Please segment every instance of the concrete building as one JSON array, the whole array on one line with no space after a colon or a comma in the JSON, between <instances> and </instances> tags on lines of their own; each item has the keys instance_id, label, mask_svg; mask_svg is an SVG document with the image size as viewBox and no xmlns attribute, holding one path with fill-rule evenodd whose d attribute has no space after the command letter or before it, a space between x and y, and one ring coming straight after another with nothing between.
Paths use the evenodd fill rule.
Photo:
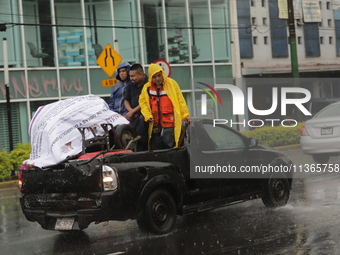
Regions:
<instances>
[{"instance_id":1,"label":"concrete building","mask_svg":"<svg viewBox=\"0 0 340 255\"><path fill-rule=\"evenodd\" d=\"M242 75L246 76L256 74L282 74L291 72L289 42L289 35L287 19L279 18L280 6L280 0L242 0L237 2L239 15L238 18L240 28L240 40L242 68ZM333 1L326 0L318 1L308 1L317 4L320 12L319 17L316 22L307 21L303 14L302 5L302 1L295 0L295 23L299 68L300 73L316 72L331 72L340 70L340 39L339 35L340 21L340 17L338 13L337 6L333 5Z\"/></svg>"},{"instance_id":2,"label":"concrete building","mask_svg":"<svg viewBox=\"0 0 340 255\"><path fill-rule=\"evenodd\" d=\"M95 94L107 100L112 88L102 87L101 80L110 78L97 63L97 58L107 44L114 48L125 61L142 64L147 74L148 65L159 59L164 59L171 64L171 77L179 83L189 106L192 115L200 115L201 94L205 93L199 87L198 81L211 84L215 81L233 78L230 44L230 22L228 1L198 0L76 0L18 0L14 1L0 0L1 12L0 25L7 31L0 32L1 39L6 38L8 43L8 51L13 137L14 144L29 141L27 133L29 122L39 106L64 98L87 94ZM2 42L0 42L0 134L1 147L8 149L8 137L4 76L4 59ZM230 108L224 107L217 111L209 110L209 116L231 116ZM226 107L230 101L230 95L226 92L220 92Z\"/></svg>"},{"instance_id":3,"label":"concrete building","mask_svg":"<svg viewBox=\"0 0 340 255\"><path fill-rule=\"evenodd\" d=\"M257 83L261 83L261 89L254 89L253 97L255 106L259 109L270 109L272 102L272 88L295 86L292 81L285 80L292 76L291 56L288 21L288 9L286 0L241 0L237 2L239 35L240 55L241 61L240 66L244 89L251 86L255 88ZM322 0L310 0L306 1L293 0L294 8L297 55L300 79L297 86L307 88L311 93L312 98L340 98L340 84L339 80L340 74L340 10L338 1ZM277 111L269 117L276 118L287 118L292 116L281 116L279 106ZM249 118L257 117L250 114Z\"/></svg>"}]
</instances>

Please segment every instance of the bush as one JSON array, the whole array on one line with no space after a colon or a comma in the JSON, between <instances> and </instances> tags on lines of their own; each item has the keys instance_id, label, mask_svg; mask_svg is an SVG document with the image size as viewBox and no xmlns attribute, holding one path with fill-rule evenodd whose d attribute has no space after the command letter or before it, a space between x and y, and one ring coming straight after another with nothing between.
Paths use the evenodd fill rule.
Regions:
<instances>
[{"instance_id":1,"label":"bush","mask_svg":"<svg viewBox=\"0 0 340 255\"><path fill-rule=\"evenodd\" d=\"M29 143L25 144L20 143L15 146L15 148L9 154L9 158L11 163L13 166L13 170L18 171L23 161L28 159L30 156L31 148Z\"/></svg>"},{"instance_id":2,"label":"bush","mask_svg":"<svg viewBox=\"0 0 340 255\"><path fill-rule=\"evenodd\" d=\"M298 123L298 125L294 127L289 127L279 126L273 127L269 126L265 126L249 131L248 130L240 132L249 137L254 137L258 139L260 144L271 146L280 146L294 144L299 144L300 135L299 131L301 127L302 127L304 123Z\"/></svg>"},{"instance_id":3,"label":"bush","mask_svg":"<svg viewBox=\"0 0 340 255\"><path fill-rule=\"evenodd\" d=\"M29 158L31 150L30 144L24 144L18 143L13 150L9 153L5 150L3 150L0 154L0 182L2 181L6 181L14 179L17 179L17 176L11 176L11 171L19 171L19 169L23 161Z\"/></svg>"},{"instance_id":4,"label":"bush","mask_svg":"<svg viewBox=\"0 0 340 255\"><path fill-rule=\"evenodd\" d=\"M4 150L0 152L0 181L4 181L11 180L11 171L13 170L13 166L10 161L9 156L7 152L7 151Z\"/></svg>"}]
</instances>

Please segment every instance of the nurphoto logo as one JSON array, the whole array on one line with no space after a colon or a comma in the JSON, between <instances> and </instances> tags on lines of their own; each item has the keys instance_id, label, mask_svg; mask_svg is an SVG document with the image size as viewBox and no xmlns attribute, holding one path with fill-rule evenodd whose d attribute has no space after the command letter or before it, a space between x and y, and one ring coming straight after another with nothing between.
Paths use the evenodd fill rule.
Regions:
<instances>
[{"instance_id":1,"label":"nurphoto logo","mask_svg":"<svg viewBox=\"0 0 340 255\"><path fill-rule=\"evenodd\" d=\"M205 92L206 92L206 94L202 94L201 97L201 115L207 115L207 93L213 101L216 107L217 107L217 102L215 98L210 91L204 88L199 88L202 90ZM222 101L220 96L218 92L211 86L205 83L201 82L196 82L198 83L205 86L206 87L212 91L216 96L221 106L222 106Z\"/></svg>"},{"instance_id":2,"label":"nurphoto logo","mask_svg":"<svg viewBox=\"0 0 340 255\"><path fill-rule=\"evenodd\" d=\"M253 102L253 87L247 87L247 106L249 111L255 115L262 116L267 116L275 112L277 109L279 101L279 93L280 95L280 102L281 116L287 116L287 105L294 105L306 116L312 115L305 107L303 104L308 102L311 98L311 94L310 91L304 88L296 87L272 87L272 104L269 109L261 110L255 108ZM232 105L233 115L245 115L245 96L242 90L237 86L229 84L217 84L213 87L205 83L197 82L202 85L203 85L212 91L216 96L221 106L222 106L222 100L215 88L220 89L226 89L231 92L232 100ZM266 120L258 119L252 119L247 121L243 119L243 122L233 122L233 120L221 119L214 119L214 125L230 123L230 126L241 124L245 127L247 123L249 127L262 127L266 122L270 122L273 127L276 122L280 121L282 126L289 127L294 127L299 123L294 119L264 119ZM201 95L201 115L207 115L207 94L209 95L214 102L217 108L217 103L215 98L211 92L204 88L200 88L206 93ZM300 95L293 98L288 98L288 94ZM256 125L251 123L260 123ZM291 123L295 123L292 126Z\"/></svg>"}]
</instances>

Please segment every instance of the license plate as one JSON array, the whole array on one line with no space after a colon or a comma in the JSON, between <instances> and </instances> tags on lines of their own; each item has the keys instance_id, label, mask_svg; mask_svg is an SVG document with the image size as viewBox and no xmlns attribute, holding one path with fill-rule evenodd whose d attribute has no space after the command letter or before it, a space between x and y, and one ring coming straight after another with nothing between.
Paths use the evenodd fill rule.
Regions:
<instances>
[{"instance_id":1,"label":"license plate","mask_svg":"<svg viewBox=\"0 0 340 255\"><path fill-rule=\"evenodd\" d=\"M72 229L74 222L74 218L57 218L55 226L55 230L72 230Z\"/></svg>"},{"instance_id":2,"label":"license plate","mask_svg":"<svg viewBox=\"0 0 340 255\"><path fill-rule=\"evenodd\" d=\"M333 128L331 127L327 127L329 128L321 128L321 135L329 135L333 134Z\"/></svg>"}]
</instances>

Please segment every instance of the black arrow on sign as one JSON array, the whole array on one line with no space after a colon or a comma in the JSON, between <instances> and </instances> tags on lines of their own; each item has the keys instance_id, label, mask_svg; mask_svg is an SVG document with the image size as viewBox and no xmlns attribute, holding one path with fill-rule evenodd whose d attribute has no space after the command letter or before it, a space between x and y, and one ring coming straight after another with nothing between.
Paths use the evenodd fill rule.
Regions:
<instances>
[{"instance_id":1,"label":"black arrow on sign","mask_svg":"<svg viewBox=\"0 0 340 255\"><path fill-rule=\"evenodd\" d=\"M105 49L105 55L106 55L104 59L105 67L109 66L108 65L107 60L108 62L108 57L111 57L112 61L112 66L115 66L115 63L114 58L112 53L112 49L110 49L110 56L108 56L108 52L106 51L109 49Z\"/></svg>"}]
</instances>

